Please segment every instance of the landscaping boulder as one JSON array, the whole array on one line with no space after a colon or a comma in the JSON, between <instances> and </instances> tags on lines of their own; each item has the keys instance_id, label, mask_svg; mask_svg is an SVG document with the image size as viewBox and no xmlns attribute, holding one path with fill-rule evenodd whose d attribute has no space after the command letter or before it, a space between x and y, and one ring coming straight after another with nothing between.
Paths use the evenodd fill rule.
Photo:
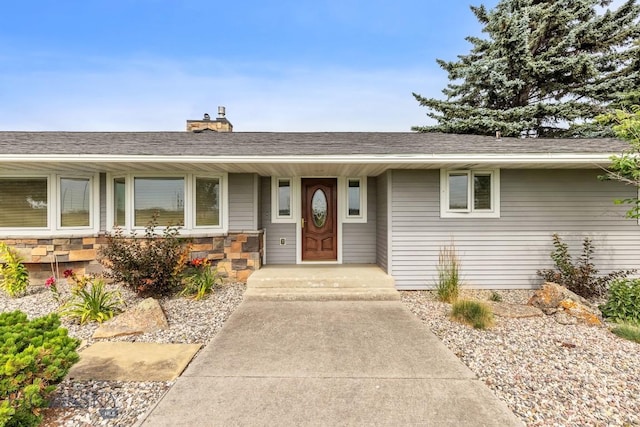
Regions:
<instances>
[{"instance_id":1,"label":"landscaping boulder","mask_svg":"<svg viewBox=\"0 0 640 427\"><path fill-rule=\"evenodd\" d=\"M135 307L100 325L93 335L93 338L107 338L125 335L134 335L158 331L168 329L169 325L165 315L158 301L153 298L147 298L141 302Z\"/></svg>"},{"instance_id":2,"label":"landscaping boulder","mask_svg":"<svg viewBox=\"0 0 640 427\"><path fill-rule=\"evenodd\" d=\"M488 301L481 301L491 307L494 315L507 318L520 318L541 317L545 315L539 308L529 305L516 304L512 303Z\"/></svg>"},{"instance_id":3,"label":"landscaping boulder","mask_svg":"<svg viewBox=\"0 0 640 427\"><path fill-rule=\"evenodd\" d=\"M541 289L537 290L527 304L540 308L546 315L553 315L555 320L559 323L564 324L575 324L602 325L602 321L601 314L598 308L593 306L589 301L564 287L555 283L547 282L542 285Z\"/></svg>"}]
</instances>

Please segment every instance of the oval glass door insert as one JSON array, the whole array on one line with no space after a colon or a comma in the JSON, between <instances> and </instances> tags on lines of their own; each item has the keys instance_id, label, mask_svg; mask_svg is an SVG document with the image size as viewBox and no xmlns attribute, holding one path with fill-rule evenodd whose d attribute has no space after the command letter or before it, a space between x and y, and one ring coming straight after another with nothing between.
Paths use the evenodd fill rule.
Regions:
<instances>
[{"instance_id":1,"label":"oval glass door insert","mask_svg":"<svg viewBox=\"0 0 640 427\"><path fill-rule=\"evenodd\" d=\"M327 218L327 209L328 211L327 201L326 197L324 193L321 189L317 189L314 193L312 199L311 205L312 209L312 218L314 225L319 228L323 227L326 222Z\"/></svg>"}]
</instances>

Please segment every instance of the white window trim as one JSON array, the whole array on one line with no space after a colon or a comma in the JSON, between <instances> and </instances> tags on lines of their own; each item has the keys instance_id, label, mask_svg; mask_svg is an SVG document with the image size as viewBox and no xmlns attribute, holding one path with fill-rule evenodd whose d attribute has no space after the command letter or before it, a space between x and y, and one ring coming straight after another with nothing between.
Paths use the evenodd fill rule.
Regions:
<instances>
[{"instance_id":1,"label":"white window trim","mask_svg":"<svg viewBox=\"0 0 640 427\"><path fill-rule=\"evenodd\" d=\"M340 191L342 194L341 202L342 207L340 208L342 221L346 223L367 223L367 176L360 176L356 177L350 176L352 177L340 177L338 183ZM349 180L358 180L360 184L360 215L349 215Z\"/></svg>"},{"instance_id":2,"label":"white window trim","mask_svg":"<svg viewBox=\"0 0 640 427\"><path fill-rule=\"evenodd\" d=\"M440 214L441 218L500 218L500 169L478 169L454 170L440 169ZM448 178L451 173L467 173L469 182L468 203L468 209L462 210L449 210L449 183ZM472 178L474 174L491 174L491 195L492 207L488 210L473 210L473 185Z\"/></svg>"},{"instance_id":3,"label":"white window trim","mask_svg":"<svg viewBox=\"0 0 640 427\"><path fill-rule=\"evenodd\" d=\"M150 172L135 172L126 174L107 174L107 202L106 227L107 231L114 231L114 216L115 198L113 180L117 178L125 178L125 226L120 227L127 232L134 232L144 230L145 226L134 226L134 178L183 178L185 188L184 213L185 211L184 223L180 228L181 235L190 236L204 234L226 234L228 230L228 173L213 174L199 173L195 174ZM220 226L195 226L195 182L196 178L216 178L220 180L220 204L219 208ZM160 231L166 227L157 227Z\"/></svg>"},{"instance_id":4,"label":"white window trim","mask_svg":"<svg viewBox=\"0 0 640 427\"><path fill-rule=\"evenodd\" d=\"M0 175L1 178L13 178L17 179L24 178L42 178L47 180L47 227L0 227L0 231L4 237L33 237L68 236L72 237L78 235L85 236L89 234L97 235L99 233L100 219L99 174L71 174L47 173L43 174L31 173L13 173ZM60 180L64 178L76 178L89 179L90 183L90 225L81 227L62 227L60 213Z\"/></svg>"},{"instance_id":5,"label":"white window trim","mask_svg":"<svg viewBox=\"0 0 640 427\"><path fill-rule=\"evenodd\" d=\"M271 183L271 223L296 223L299 216L300 181L300 177L272 176ZM284 216L279 214L279 196L278 192L279 188L278 185L281 180L289 180L290 184L290 215Z\"/></svg>"}]
</instances>

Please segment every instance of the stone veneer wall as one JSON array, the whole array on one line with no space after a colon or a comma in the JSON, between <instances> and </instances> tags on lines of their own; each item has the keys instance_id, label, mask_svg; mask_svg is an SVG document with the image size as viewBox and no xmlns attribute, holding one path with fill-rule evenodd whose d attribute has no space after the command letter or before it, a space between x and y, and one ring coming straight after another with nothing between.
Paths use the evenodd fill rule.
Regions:
<instances>
[{"instance_id":1,"label":"stone veneer wall","mask_svg":"<svg viewBox=\"0 0 640 427\"><path fill-rule=\"evenodd\" d=\"M73 269L78 275L89 274L100 274L103 270L101 264L97 261L99 250L108 241L104 235L99 237L57 238L48 239L30 238L0 239L19 253L30 274L30 280L35 284L42 283L53 274L60 274L66 269ZM231 233L225 236L191 238L191 258L198 258L206 257L212 261L212 265L217 266L219 272L230 281L236 281L245 282L250 274L261 267L263 251L263 232Z\"/></svg>"}]
</instances>

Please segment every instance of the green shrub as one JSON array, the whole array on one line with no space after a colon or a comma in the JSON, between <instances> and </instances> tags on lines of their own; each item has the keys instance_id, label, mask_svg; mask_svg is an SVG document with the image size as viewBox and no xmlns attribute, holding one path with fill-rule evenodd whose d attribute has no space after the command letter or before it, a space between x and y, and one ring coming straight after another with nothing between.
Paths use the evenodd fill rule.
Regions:
<instances>
[{"instance_id":1,"label":"green shrub","mask_svg":"<svg viewBox=\"0 0 640 427\"><path fill-rule=\"evenodd\" d=\"M11 248L3 242L0 242L0 257L4 262L0 264L0 287L11 297L17 296L25 292L29 283L28 272L22 261L16 251Z\"/></svg>"},{"instance_id":2,"label":"green shrub","mask_svg":"<svg viewBox=\"0 0 640 427\"><path fill-rule=\"evenodd\" d=\"M209 261L205 258L197 258L188 262L183 274L182 284L183 288L179 295L184 296L191 296L194 300L199 300L203 298L212 291L214 287L222 282L222 278L214 267L211 266Z\"/></svg>"},{"instance_id":3,"label":"green shrub","mask_svg":"<svg viewBox=\"0 0 640 427\"><path fill-rule=\"evenodd\" d=\"M489 300L495 302L500 302L503 300L502 296L498 293L494 291L493 290L489 297Z\"/></svg>"},{"instance_id":4,"label":"green shrub","mask_svg":"<svg viewBox=\"0 0 640 427\"><path fill-rule=\"evenodd\" d=\"M615 326L611 329L612 333L618 336L627 340L637 342L635 343L640 343L640 327L634 325L623 323L625 324L620 324Z\"/></svg>"},{"instance_id":5,"label":"green shrub","mask_svg":"<svg viewBox=\"0 0 640 427\"><path fill-rule=\"evenodd\" d=\"M158 216L156 212L146 227L144 237L137 237L134 232L130 237L124 236L123 230L117 227L112 234L107 234L107 244L100 250L100 262L109 269L105 275L115 281L131 288L140 296L160 296L174 294L179 288L181 284L181 275L189 250L185 240L179 237L179 226L166 226L161 236L156 234L156 229L158 225Z\"/></svg>"},{"instance_id":6,"label":"green shrub","mask_svg":"<svg viewBox=\"0 0 640 427\"><path fill-rule=\"evenodd\" d=\"M61 315L77 320L81 324L91 321L96 321L100 323L110 319L115 315L121 312L123 303L119 293L114 291L106 291L104 288L104 281L99 278L95 278L80 287L76 288L73 292L71 300L64 304L61 309Z\"/></svg>"},{"instance_id":7,"label":"green shrub","mask_svg":"<svg viewBox=\"0 0 640 427\"><path fill-rule=\"evenodd\" d=\"M593 254L595 250L592 242L590 238L585 237L583 243L583 251L577 263L574 262L569 252L568 246L557 234L553 234L552 237L554 248L551 257L555 264L555 269L548 269L540 270L536 273L546 281L563 285L573 292L585 298L601 297L605 295L608 289L610 282L619 278L624 278L635 271L633 270L620 271L615 271L603 276L601 276L593 263Z\"/></svg>"},{"instance_id":8,"label":"green shrub","mask_svg":"<svg viewBox=\"0 0 640 427\"><path fill-rule=\"evenodd\" d=\"M599 307L604 317L609 320L618 323L630 323L640 326L640 279L621 279L614 281L610 288L607 302Z\"/></svg>"},{"instance_id":9,"label":"green shrub","mask_svg":"<svg viewBox=\"0 0 640 427\"><path fill-rule=\"evenodd\" d=\"M458 299L460 288L460 261L454 245L451 244L440 249L439 253L437 269L438 273L438 280L436 284L436 291L438 299L443 302L451 303Z\"/></svg>"},{"instance_id":10,"label":"green shrub","mask_svg":"<svg viewBox=\"0 0 640 427\"><path fill-rule=\"evenodd\" d=\"M469 300L459 300L452 304L451 318L459 322L470 325L477 329L485 329L492 326L494 323L493 313L490 307L482 302Z\"/></svg>"},{"instance_id":11,"label":"green shrub","mask_svg":"<svg viewBox=\"0 0 640 427\"><path fill-rule=\"evenodd\" d=\"M41 421L40 410L48 405L48 396L55 389L55 385L62 380L70 368L79 358L75 351L79 344L79 340L68 336L66 329L60 328L59 316L52 314L29 321L24 313L17 311L0 313L0 374L0 426L35 426Z\"/></svg>"}]
</instances>

